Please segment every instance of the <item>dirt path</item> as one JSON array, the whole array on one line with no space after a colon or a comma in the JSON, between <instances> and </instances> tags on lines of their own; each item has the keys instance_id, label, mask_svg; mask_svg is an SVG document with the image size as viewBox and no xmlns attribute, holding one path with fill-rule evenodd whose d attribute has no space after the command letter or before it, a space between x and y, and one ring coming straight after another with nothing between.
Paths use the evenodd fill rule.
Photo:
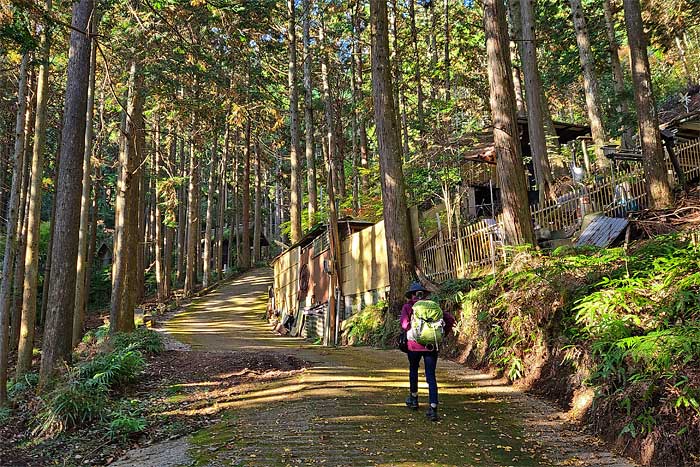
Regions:
<instances>
[{"instance_id":1,"label":"dirt path","mask_svg":"<svg viewBox=\"0 0 700 467\"><path fill-rule=\"evenodd\" d=\"M221 422L190 437L188 456L160 465L292 466L301 465L338 466L444 466L634 466L631 462L607 453L595 439L581 434L561 420L560 414L546 404L521 393L500 381L445 360L440 362L438 372L440 387L442 420L437 423L428 422L424 416L427 388L421 384L421 410L409 412L403 403L407 390L407 367L403 353L362 348L329 349L312 346L298 339L276 337L261 317L265 307L265 293L271 281L269 270L255 270L195 302L166 325L169 334L197 350L239 350L287 353L312 362L313 366L295 377L252 387L228 400L216 400L216 410L223 409ZM134 462L120 465L148 465Z\"/></svg>"}]
</instances>

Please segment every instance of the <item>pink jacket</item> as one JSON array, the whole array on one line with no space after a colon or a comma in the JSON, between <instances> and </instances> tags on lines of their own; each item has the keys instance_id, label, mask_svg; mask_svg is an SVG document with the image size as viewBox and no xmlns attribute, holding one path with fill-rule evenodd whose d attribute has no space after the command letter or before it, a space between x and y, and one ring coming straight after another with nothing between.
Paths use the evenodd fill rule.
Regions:
<instances>
[{"instance_id":1,"label":"pink jacket","mask_svg":"<svg viewBox=\"0 0 700 467\"><path fill-rule=\"evenodd\" d=\"M413 298L403 305L400 320L401 326L404 331L408 331L411 326L411 319L413 312L413 305L420 299ZM444 326L445 335L449 334L452 330L456 322L455 316L448 312L444 312L445 328ZM409 340L408 343L408 350L416 352L430 352L427 348L415 341Z\"/></svg>"}]
</instances>

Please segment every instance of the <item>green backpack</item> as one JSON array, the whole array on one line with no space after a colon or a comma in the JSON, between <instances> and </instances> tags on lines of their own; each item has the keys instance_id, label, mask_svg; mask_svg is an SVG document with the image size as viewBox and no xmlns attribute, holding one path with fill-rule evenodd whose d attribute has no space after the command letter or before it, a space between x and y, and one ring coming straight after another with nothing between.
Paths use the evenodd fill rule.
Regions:
<instances>
[{"instance_id":1,"label":"green backpack","mask_svg":"<svg viewBox=\"0 0 700 467\"><path fill-rule=\"evenodd\" d=\"M436 302L429 300L419 300L413 306L413 313L411 319L411 328L408 333L408 339L413 340L426 347L430 350L439 350L439 345L442 343L444 335L444 313Z\"/></svg>"}]
</instances>

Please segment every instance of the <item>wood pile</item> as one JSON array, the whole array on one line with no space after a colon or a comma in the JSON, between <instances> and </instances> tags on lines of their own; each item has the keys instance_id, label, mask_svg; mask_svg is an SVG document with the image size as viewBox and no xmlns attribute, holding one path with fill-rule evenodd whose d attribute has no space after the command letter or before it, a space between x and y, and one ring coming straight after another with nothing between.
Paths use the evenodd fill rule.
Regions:
<instances>
[{"instance_id":1,"label":"wood pile","mask_svg":"<svg viewBox=\"0 0 700 467\"><path fill-rule=\"evenodd\" d=\"M676 206L670 209L656 210L646 209L635 214L631 219L631 223L641 232L650 237L656 235L660 235L683 231L690 231L700 229L700 186L696 186L681 195L677 201Z\"/></svg>"}]
</instances>

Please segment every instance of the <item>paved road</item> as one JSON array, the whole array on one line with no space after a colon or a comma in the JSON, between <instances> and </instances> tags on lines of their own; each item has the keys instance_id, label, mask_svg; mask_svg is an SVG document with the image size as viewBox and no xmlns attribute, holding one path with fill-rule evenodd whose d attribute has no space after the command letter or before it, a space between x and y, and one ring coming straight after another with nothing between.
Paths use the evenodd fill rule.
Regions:
<instances>
[{"instance_id":1,"label":"paved road","mask_svg":"<svg viewBox=\"0 0 700 467\"><path fill-rule=\"evenodd\" d=\"M271 279L270 270L260 269L249 273L195 302L167 324L167 330L177 339L201 350L239 350L288 353L310 361L314 365L297 377L256 386L230 400L217 401L217 409L225 408L222 421L194 435L190 442L190 454L195 461L192 465L226 465L262 467L308 465L321 466L447 467L478 466L630 466L634 465L605 451L596 440L568 427L549 405L522 394L488 375L472 371L449 361L441 361L438 369L442 419L438 424L427 421L424 416L427 388L422 384L420 397L423 404L418 412L409 412L403 403L407 390L407 364L403 353L362 348L324 349L300 340L275 336L261 317L265 307L265 294Z\"/></svg>"}]
</instances>

